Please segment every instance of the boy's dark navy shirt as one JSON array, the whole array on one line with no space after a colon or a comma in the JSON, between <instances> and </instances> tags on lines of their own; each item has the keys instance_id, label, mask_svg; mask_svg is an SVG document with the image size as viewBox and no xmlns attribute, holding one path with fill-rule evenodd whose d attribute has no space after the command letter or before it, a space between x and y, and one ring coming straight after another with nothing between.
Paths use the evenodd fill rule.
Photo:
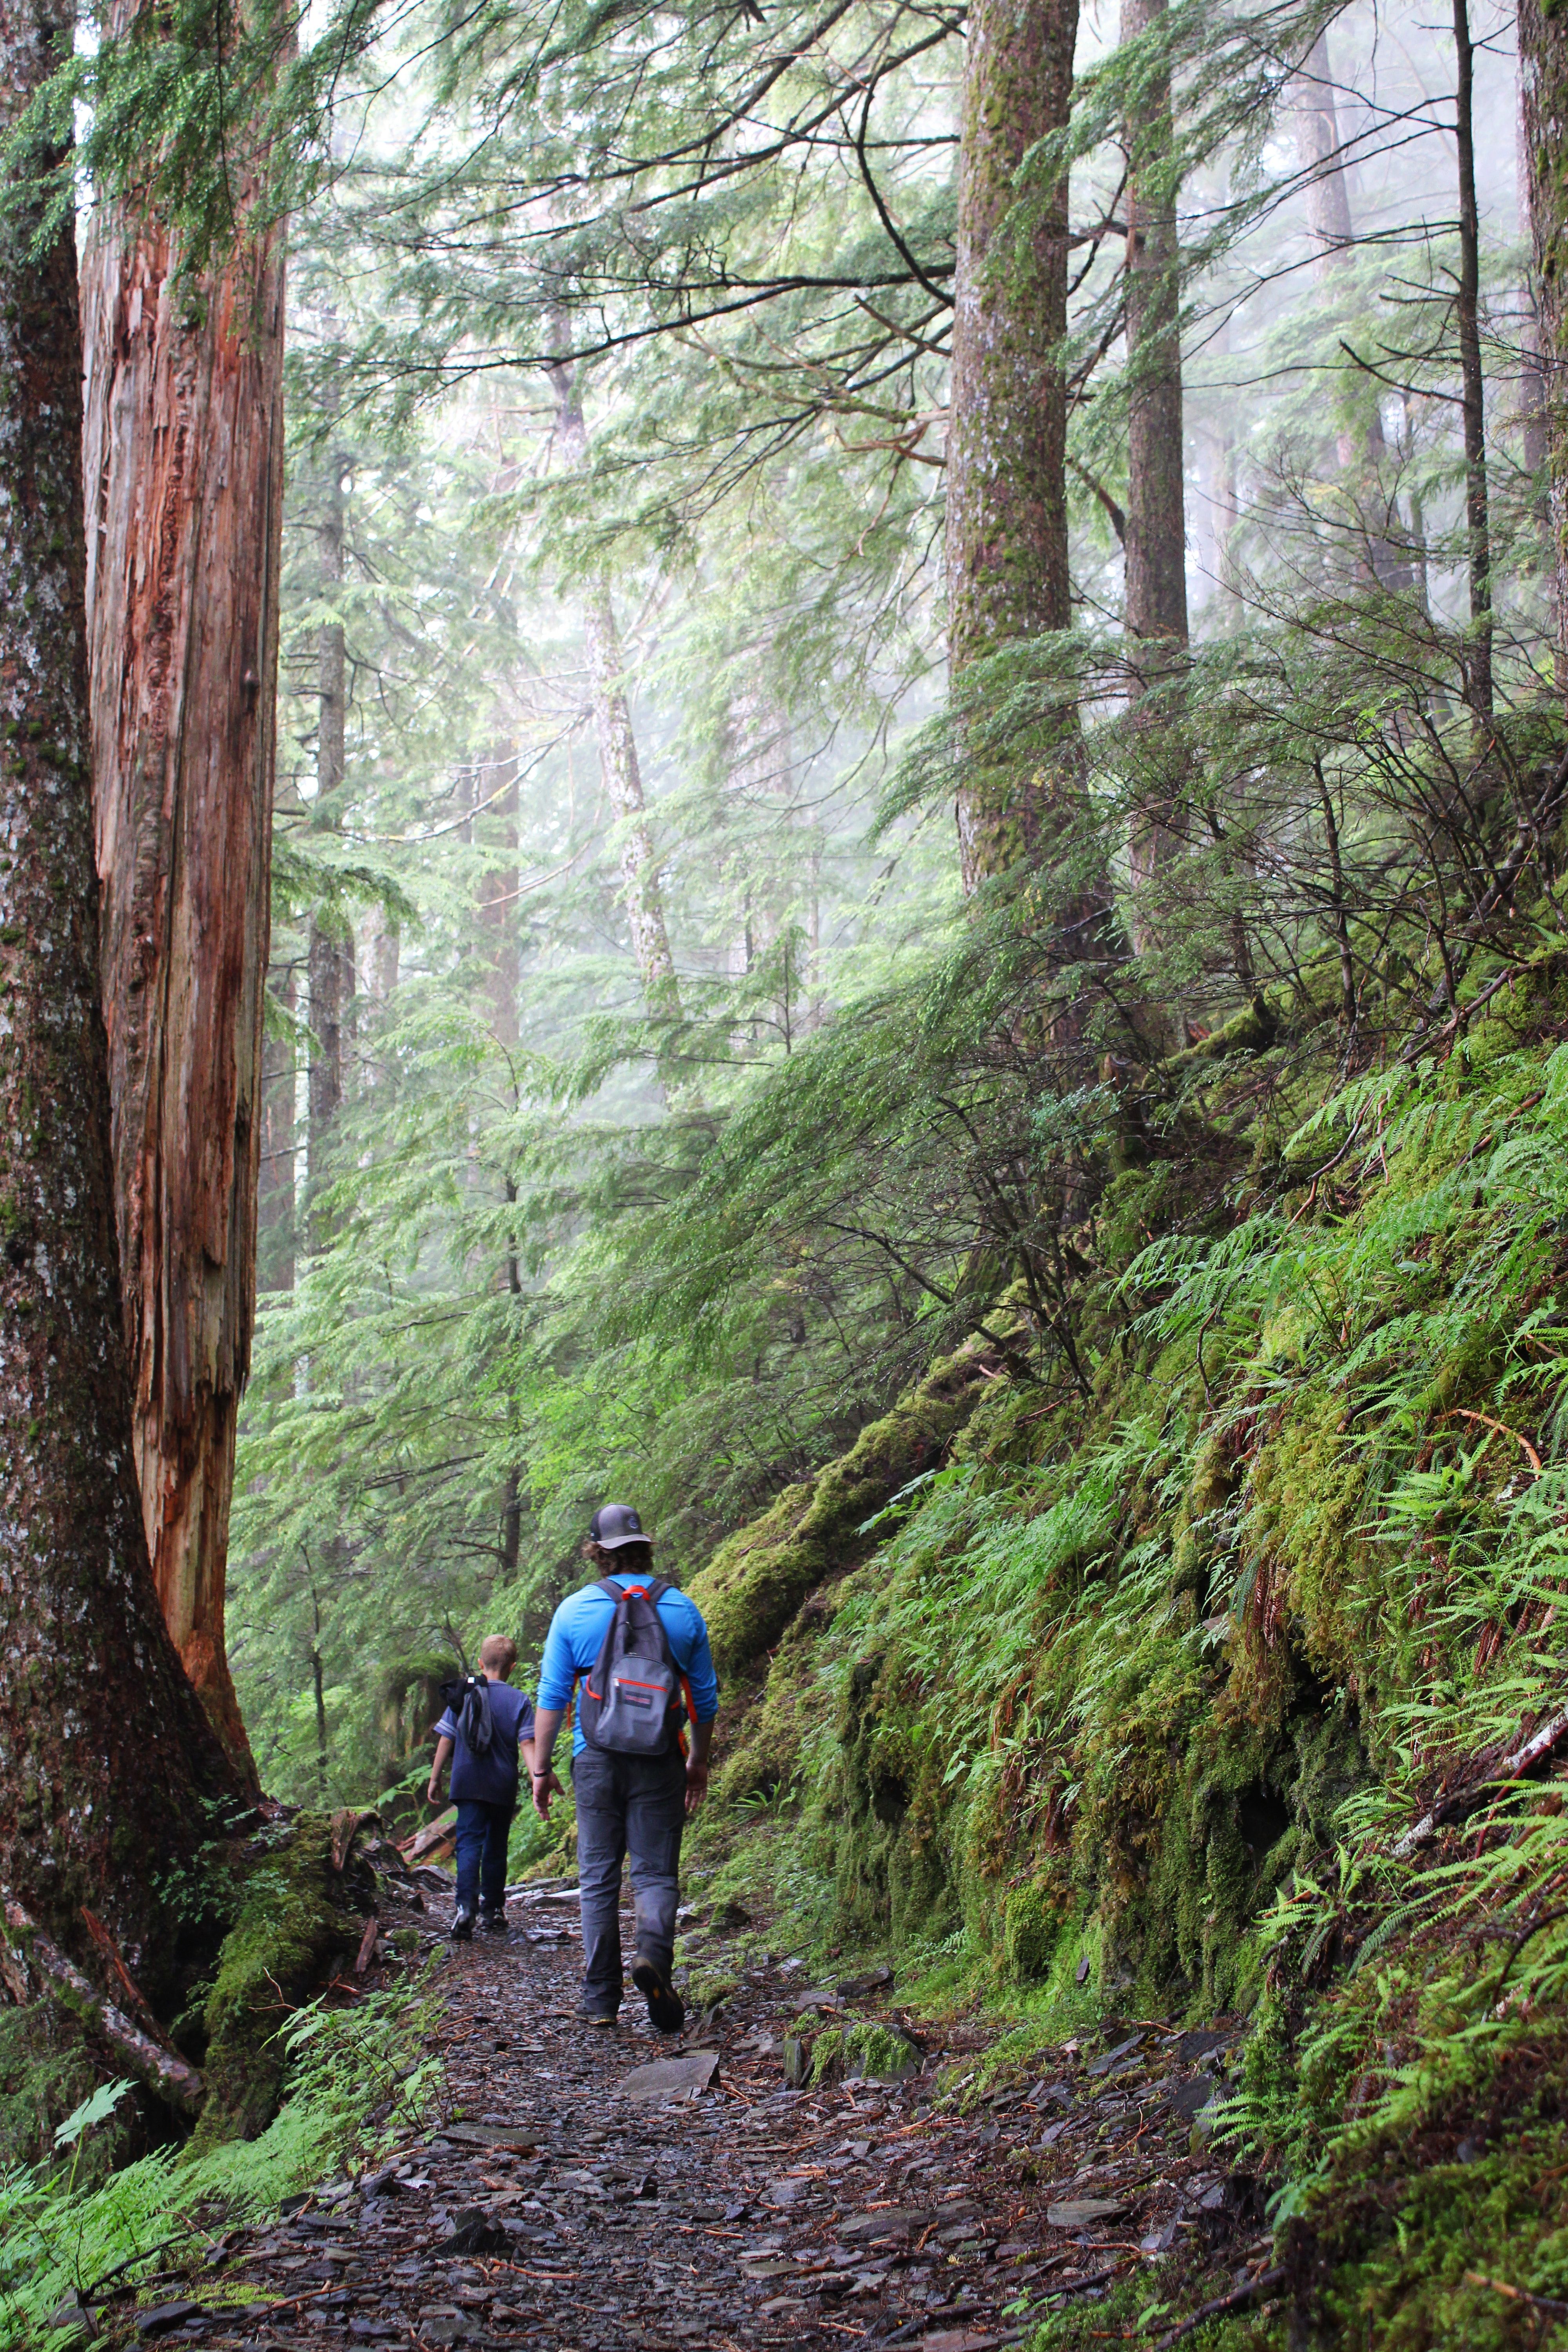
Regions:
<instances>
[{"instance_id":1,"label":"boy's dark navy shirt","mask_svg":"<svg viewBox=\"0 0 1568 2352\"><path fill-rule=\"evenodd\" d=\"M452 1707L448 1706L436 1727L437 1735L454 1740L449 1788L451 1801L513 1804L518 1798L520 1775L519 1743L532 1737L535 1709L529 1696L503 1681L491 1681L487 1685L493 1731L491 1746L484 1754L474 1754L461 1737Z\"/></svg>"}]
</instances>

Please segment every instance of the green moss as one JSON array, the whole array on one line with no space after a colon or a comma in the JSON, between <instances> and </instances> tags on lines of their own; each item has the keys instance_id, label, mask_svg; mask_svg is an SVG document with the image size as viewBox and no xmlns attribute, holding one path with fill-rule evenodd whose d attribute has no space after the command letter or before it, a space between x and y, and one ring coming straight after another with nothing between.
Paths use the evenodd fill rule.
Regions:
<instances>
[{"instance_id":1,"label":"green moss","mask_svg":"<svg viewBox=\"0 0 1568 2352\"><path fill-rule=\"evenodd\" d=\"M316 1994L335 1967L356 1948L363 1926L363 1911L351 1908L357 1867L351 1862L346 1878L331 1871L331 1824L326 1818L302 1815L280 1836L274 1835L249 1858L235 1922L220 1949L216 1977L204 2005L206 2098L193 2145L199 2153L226 2139L255 2139L277 2113L283 2085L285 2053L278 2035L296 2008Z\"/></svg>"},{"instance_id":2,"label":"green moss","mask_svg":"<svg viewBox=\"0 0 1568 2352\"><path fill-rule=\"evenodd\" d=\"M810 2081L816 2085L837 2078L895 2081L920 2070L920 2053L905 2035L870 2021L858 2020L817 2032L811 2049ZM790 2032L803 2038L811 2032L814 2021L804 2021Z\"/></svg>"},{"instance_id":3,"label":"green moss","mask_svg":"<svg viewBox=\"0 0 1568 2352\"><path fill-rule=\"evenodd\" d=\"M939 1459L944 1446L967 1418L985 1381L977 1363L983 1344L976 1340L942 1361L886 1415L865 1428L848 1452L809 1482L785 1488L767 1513L724 1543L688 1588L707 1619L716 1664L722 1675L742 1673L775 1643L812 1590L865 1556L870 1543L858 1530L904 1485Z\"/></svg>"}]
</instances>

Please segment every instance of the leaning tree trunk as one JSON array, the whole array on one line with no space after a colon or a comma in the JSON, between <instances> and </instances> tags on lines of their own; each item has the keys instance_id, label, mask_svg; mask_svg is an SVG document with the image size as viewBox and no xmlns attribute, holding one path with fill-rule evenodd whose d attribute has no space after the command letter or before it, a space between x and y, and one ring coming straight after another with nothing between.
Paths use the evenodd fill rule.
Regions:
<instances>
[{"instance_id":1,"label":"leaning tree trunk","mask_svg":"<svg viewBox=\"0 0 1568 2352\"><path fill-rule=\"evenodd\" d=\"M13 1927L28 1912L96 1976L103 1966L83 1908L103 1922L154 2002L170 1990L183 1920L158 1884L207 1833L198 1798L235 1792L236 1780L159 1613L137 1484L116 1245L108 1055L100 994L98 878L94 862L83 536L81 347L73 225L47 215L47 188L35 179L0 210L0 1879ZM6 134L68 43L71 17L64 0L0 0L0 135Z\"/></svg>"},{"instance_id":2,"label":"leaning tree trunk","mask_svg":"<svg viewBox=\"0 0 1568 2352\"><path fill-rule=\"evenodd\" d=\"M1150 700L1151 782L1128 845L1133 890L1147 887L1179 847L1179 777L1171 772L1163 749L1165 688L1184 662L1189 638L1185 568L1184 424L1175 148L1169 68L1153 55L1139 71L1128 107L1125 299L1128 382L1128 495L1125 545L1125 619L1130 693L1134 707ZM1166 0L1123 0L1120 37L1124 45L1137 41L1166 15ZM1144 917L1133 924L1140 946L1152 945L1152 929Z\"/></svg>"},{"instance_id":3,"label":"leaning tree trunk","mask_svg":"<svg viewBox=\"0 0 1568 2352\"><path fill-rule=\"evenodd\" d=\"M976 0L968 16L959 175L958 237L945 520L950 666L955 677L1007 642L1068 628L1070 622L1066 469L1068 389L1065 369L1068 239L1067 173L1047 193L1026 234L1005 240L997 235L1016 201L1016 175L1027 152L1068 121L1078 0ZM1021 774L1014 764L970 775L958 803L960 849L964 887L1046 855L1054 826L1057 781L1048 761Z\"/></svg>"},{"instance_id":4,"label":"leaning tree trunk","mask_svg":"<svg viewBox=\"0 0 1568 2352\"><path fill-rule=\"evenodd\" d=\"M158 224L113 211L98 223L84 269L87 386L88 577L98 868L102 890L102 985L109 1042L116 1207L142 1510L159 1595L181 1656L232 1757L255 1778L226 1658L224 1597L237 1410L249 1365L254 1318L265 981L268 966L282 478L283 258L279 234L267 230L197 291L180 278L177 240Z\"/></svg>"},{"instance_id":5,"label":"leaning tree trunk","mask_svg":"<svg viewBox=\"0 0 1568 2352\"><path fill-rule=\"evenodd\" d=\"M668 937L637 747L626 694L620 643L608 583L601 577L591 582L584 606L584 629L595 730L604 782L620 830L620 864L628 925L647 1011L654 1015L679 1016L679 992ZM556 397L556 430L563 459L569 467L583 470L587 465L587 436L574 368L558 363L548 370Z\"/></svg>"}]
</instances>

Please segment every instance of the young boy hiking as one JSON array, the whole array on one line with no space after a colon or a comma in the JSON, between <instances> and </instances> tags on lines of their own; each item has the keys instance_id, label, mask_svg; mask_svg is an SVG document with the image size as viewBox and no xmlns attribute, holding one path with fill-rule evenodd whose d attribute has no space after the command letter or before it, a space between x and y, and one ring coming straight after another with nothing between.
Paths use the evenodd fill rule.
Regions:
<instances>
[{"instance_id":1,"label":"young boy hiking","mask_svg":"<svg viewBox=\"0 0 1568 2352\"><path fill-rule=\"evenodd\" d=\"M502 1634L486 1637L479 1651L479 1674L448 1688L450 1702L437 1726L437 1744L427 1790L430 1802L440 1803L440 1776L451 1758L450 1794L457 1810L457 1906L449 1932L455 1939L470 1939L476 1920L488 1931L505 1934L506 1862L510 1831L520 1795L520 1751L530 1769L533 1762L534 1708L526 1695L511 1688L508 1680L517 1657L516 1644Z\"/></svg>"},{"instance_id":2,"label":"young boy hiking","mask_svg":"<svg viewBox=\"0 0 1568 2352\"><path fill-rule=\"evenodd\" d=\"M629 1854L633 1869L637 1936L632 1977L659 2032L679 2033L685 2011L671 1979L682 1824L705 1794L718 1693L707 1628L695 1604L653 1572L650 1541L635 1509L610 1504L594 1514L585 1550L597 1580L562 1601L548 1631L539 1686L531 1777L533 1804L542 1818L561 1785L551 1769L551 1756L566 1706L577 1689L572 1776L576 1806L582 1931L585 1956L582 2013L595 2027L616 2027L624 1987L618 1910L623 1861ZM685 1754L683 1727L690 1716L689 1749Z\"/></svg>"}]
</instances>

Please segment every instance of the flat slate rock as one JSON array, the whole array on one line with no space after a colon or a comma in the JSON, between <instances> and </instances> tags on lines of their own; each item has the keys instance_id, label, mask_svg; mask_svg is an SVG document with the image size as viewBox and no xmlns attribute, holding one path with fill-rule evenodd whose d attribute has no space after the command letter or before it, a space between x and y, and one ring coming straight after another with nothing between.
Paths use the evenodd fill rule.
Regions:
<instances>
[{"instance_id":1,"label":"flat slate rock","mask_svg":"<svg viewBox=\"0 0 1568 2352\"><path fill-rule=\"evenodd\" d=\"M178 2300L148 2308L137 2314L135 2325L138 2335L146 2337L158 2336L181 2326L191 2319L206 2316L205 2306L187 2300Z\"/></svg>"},{"instance_id":2,"label":"flat slate rock","mask_svg":"<svg viewBox=\"0 0 1568 2352\"><path fill-rule=\"evenodd\" d=\"M441 2126L437 2136L442 2141L486 2149L507 2150L521 2154L531 2154L536 2151L536 2137L524 2126L502 2126L456 2124ZM385 2183L377 2183L374 2193L383 2193ZM394 2193L405 2184L395 2183Z\"/></svg>"},{"instance_id":3,"label":"flat slate rock","mask_svg":"<svg viewBox=\"0 0 1568 2352\"><path fill-rule=\"evenodd\" d=\"M1196 2116L1219 2093L1223 2085L1219 2079L1207 2074L1200 2074L1177 2087L1172 2095L1171 2105L1176 2114L1188 2117Z\"/></svg>"},{"instance_id":4,"label":"flat slate rock","mask_svg":"<svg viewBox=\"0 0 1568 2352\"><path fill-rule=\"evenodd\" d=\"M635 2069L624 2078L619 2086L622 2095L633 2103L641 2104L661 2099L677 2098L706 2089L713 2080L721 2062L718 2050L698 2050L674 2059L655 2061Z\"/></svg>"},{"instance_id":5,"label":"flat slate rock","mask_svg":"<svg viewBox=\"0 0 1568 2352\"><path fill-rule=\"evenodd\" d=\"M1087 2198L1049 2204L1047 2210L1047 2220L1055 2228L1074 2229L1113 2219L1126 2211L1124 2200Z\"/></svg>"},{"instance_id":6,"label":"flat slate rock","mask_svg":"<svg viewBox=\"0 0 1568 2352\"><path fill-rule=\"evenodd\" d=\"M938 2218L930 2209L891 2208L883 2210L862 2213L843 2223L836 2232L839 2240L845 2242L863 2242L895 2233L908 2234L929 2226Z\"/></svg>"}]
</instances>

